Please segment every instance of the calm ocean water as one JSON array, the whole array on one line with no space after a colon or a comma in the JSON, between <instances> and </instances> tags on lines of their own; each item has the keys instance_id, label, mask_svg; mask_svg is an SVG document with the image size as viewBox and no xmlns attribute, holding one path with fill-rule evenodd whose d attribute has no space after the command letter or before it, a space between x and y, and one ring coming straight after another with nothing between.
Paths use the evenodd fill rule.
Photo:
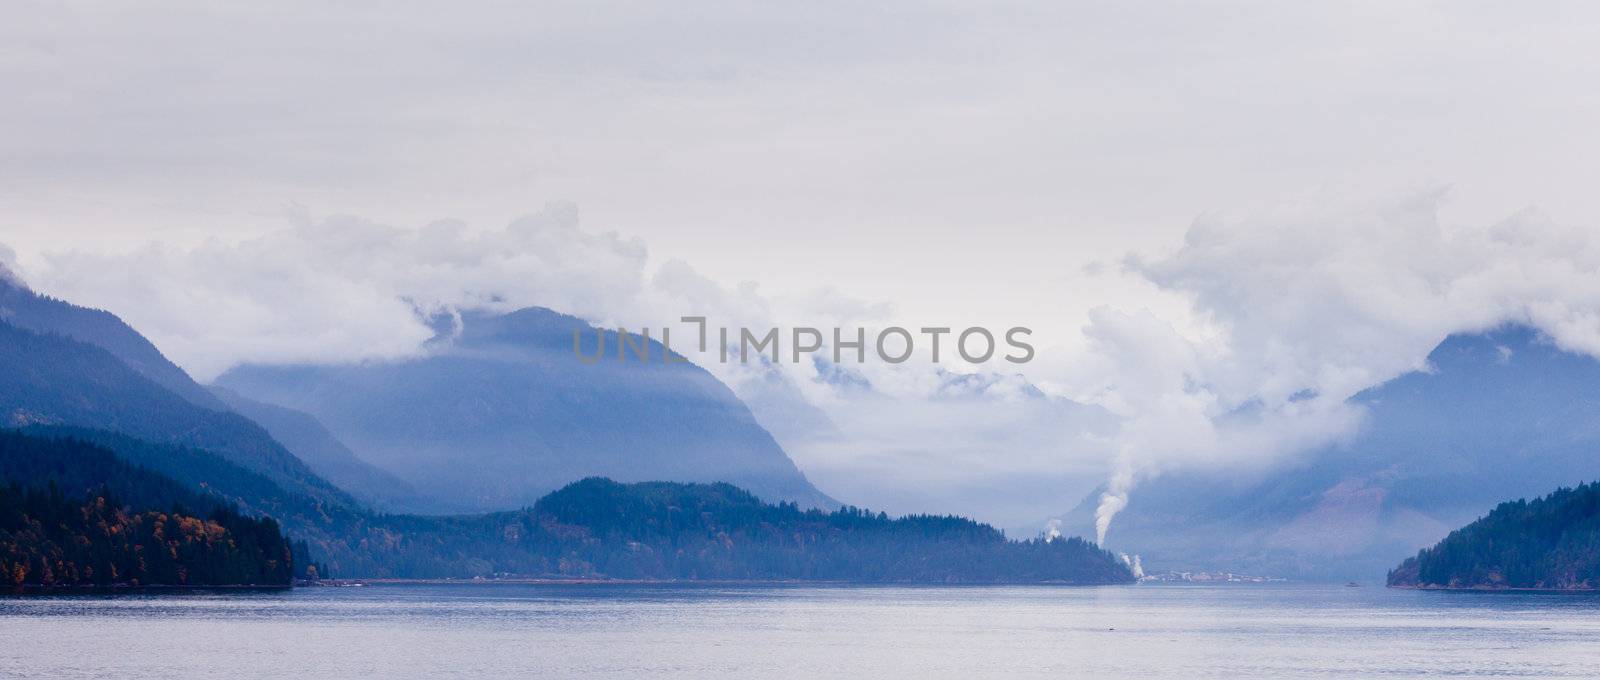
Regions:
<instances>
[{"instance_id":1,"label":"calm ocean water","mask_svg":"<svg viewBox=\"0 0 1600 680\"><path fill-rule=\"evenodd\" d=\"M0 598L0 677L172 678L177 677L307 678L565 677L578 678L943 677L1225 678L1600 677L1600 597L1562 594L1405 592L1373 587L1248 586L1006 587L805 587L465 584L311 588L265 593Z\"/></svg>"}]
</instances>

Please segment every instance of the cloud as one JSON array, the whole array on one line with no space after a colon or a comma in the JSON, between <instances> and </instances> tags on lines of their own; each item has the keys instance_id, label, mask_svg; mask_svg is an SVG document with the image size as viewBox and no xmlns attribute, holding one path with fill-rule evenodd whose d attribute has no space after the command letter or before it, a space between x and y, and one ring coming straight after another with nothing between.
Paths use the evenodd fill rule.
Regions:
<instances>
[{"instance_id":1,"label":"cloud","mask_svg":"<svg viewBox=\"0 0 1600 680\"><path fill-rule=\"evenodd\" d=\"M439 221L417 229L396 228L349 216L335 216L232 242L213 238L191 249L153 243L125 253L99 253L77 250L45 254L33 277L42 290L79 303L110 309L150 336L170 357L204 381L239 362L345 361L408 355L432 334L417 312L446 307L512 308L536 304L602 317L630 309L642 291L647 252L641 243L611 234L592 234L579 230L575 206L555 204L497 230L475 231L460 222Z\"/></svg>"},{"instance_id":2,"label":"cloud","mask_svg":"<svg viewBox=\"0 0 1600 680\"><path fill-rule=\"evenodd\" d=\"M1566 228L1531 210L1488 226L1443 226L1437 219L1440 194L1432 192L1352 207L1324 209L1295 206L1235 219L1212 215L1196 221L1178 251L1164 257L1130 259L1130 269L1170 292L1190 298L1195 314L1217 330L1211 342L1196 345L1204 367L1203 383L1226 409L1254 399L1277 405L1308 389L1329 400L1342 400L1367 387L1422 366L1427 353L1448 333L1484 330L1506 322L1533 324L1566 349L1599 354L1600 298L1600 246L1592 232Z\"/></svg>"},{"instance_id":3,"label":"cloud","mask_svg":"<svg viewBox=\"0 0 1600 680\"><path fill-rule=\"evenodd\" d=\"M1361 413L1345 401L1359 391L1426 366L1426 355L1449 334L1482 331L1508 322L1532 325L1564 349L1600 356L1600 249L1593 232L1563 227L1529 210L1488 226L1441 224L1437 216L1442 192L1432 191L1352 205L1293 204L1238 216L1208 215L1196 220L1177 249L1162 255L1129 257L1126 270L1189 302L1190 317L1175 322L1110 310L1097 310L1086 332L1105 374L1098 400L1128 417L1101 510L1114 516L1139 478L1186 466L1234 466L1241 469L1272 462L1348 433L1359 425Z\"/></svg>"}]
</instances>

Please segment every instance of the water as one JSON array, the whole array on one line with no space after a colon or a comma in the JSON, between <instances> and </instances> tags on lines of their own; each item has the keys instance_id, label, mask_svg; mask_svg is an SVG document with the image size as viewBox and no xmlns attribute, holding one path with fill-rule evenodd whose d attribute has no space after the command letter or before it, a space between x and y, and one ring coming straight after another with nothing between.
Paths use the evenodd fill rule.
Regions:
<instances>
[{"instance_id":1,"label":"water","mask_svg":"<svg viewBox=\"0 0 1600 680\"><path fill-rule=\"evenodd\" d=\"M0 598L0 676L138 678L210 677L273 678L367 677L740 678L780 677L967 678L975 677L1218 678L1600 677L1600 596L1529 593L1449 593L1310 586L941 587L680 586L461 584L298 589L284 592Z\"/></svg>"}]
</instances>

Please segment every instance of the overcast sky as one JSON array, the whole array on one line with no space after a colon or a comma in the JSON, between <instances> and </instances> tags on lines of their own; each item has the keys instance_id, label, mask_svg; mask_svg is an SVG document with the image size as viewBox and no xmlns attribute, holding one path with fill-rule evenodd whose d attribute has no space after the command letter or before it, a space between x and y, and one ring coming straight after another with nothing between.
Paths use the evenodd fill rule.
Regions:
<instances>
[{"instance_id":1,"label":"overcast sky","mask_svg":"<svg viewBox=\"0 0 1600 680\"><path fill-rule=\"evenodd\" d=\"M514 289L516 299L600 319L624 319L666 299L784 323L824 323L855 303L882 322L1035 326L1048 352L1027 377L1063 396L1103 403L1166 433L1262 394L1276 399L1309 387L1340 395L1413 366L1442 333L1509 318L1539 317L1575 348L1591 333L1592 228L1599 225L1600 7L1589 3L1387 2L1305 3L496 3L122 3L0 1L0 240L33 285L123 314L204 379L235 359L316 358L308 338L331 354L394 350L410 341L392 297L426 288L449 300L467 284ZM285 323L253 292L293 271L306 275L270 295L336 298ZM565 237L523 241L505 226L555 201ZM525 246L568 268L484 259ZM1369 331L1346 343L1329 340L1326 314ZM454 269L438 267L441 240L472 243ZM1401 288L1373 305L1360 288L1377 279ZM1331 406L1309 433L1334 431L1349 419ZM190 319L196 300L245 310ZM850 480L847 462L815 452L812 462ZM330 324L359 318L375 331L332 333ZM1219 330L1249 328L1254 341L1216 340ZM1465 280L1477 286L1442 303L1443 291ZM1413 304L1449 310L1418 321ZM309 271L273 258L321 260ZM1244 366L1245 349L1269 356Z\"/></svg>"},{"instance_id":2,"label":"overcast sky","mask_svg":"<svg viewBox=\"0 0 1600 680\"><path fill-rule=\"evenodd\" d=\"M302 204L314 215L349 213L404 227L452 217L489 229L556 199L576 202L588 228L642 237L656 256L685 258L714 279L796 291L827 282L862 298L891 301L907 316L1080 323L1083 309L1105 302L1106 290L1086 289L1077 274L1084 264L1133 250L1172 247L1196 215L1329 192L1365 195L1448 185L1445 218L1488 221L1536 205L1566 223L1600 225L1600 192L1593 191L1600 115L1600 7L1579 2L1538 6L1466 2L1239 3L745 3L384 3L107 3L9 0L0 23L0 230L25 260L51 248L103 248L246 235L281 226L285 205Z\"/></svg>"}]
</instances>

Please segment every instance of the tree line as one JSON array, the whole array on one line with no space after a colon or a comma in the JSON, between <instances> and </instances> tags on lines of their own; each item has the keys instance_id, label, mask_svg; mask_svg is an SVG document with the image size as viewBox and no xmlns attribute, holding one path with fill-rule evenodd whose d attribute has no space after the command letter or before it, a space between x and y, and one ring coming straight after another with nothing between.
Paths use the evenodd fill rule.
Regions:
<instances>
[{"instance_id":1,"label":"tree line","mask_svg":"<svg viewBox=\"0 0 1600 680\"><path fill-rule=\"evenodd\" d=\"M914 515L896 518L854 507L831 511L799 508L795 503L769 504L733 485L654 482L623 484L598 477L575 482L520 510L464 516L391 515L351 509L288 492L260 476L192 448L144 442L93 431L34 427L25 433L0 432L0 480L8 480L1 552L8 570L22 564L25 583L53 583L225 584L287 582L290 577L425 578L516 576L567 578L807 580L966 583L1032 582L1113 583L1131 581L1131 574L1114 556L1080 539L1012 541L991 526L954 516ZM295 540L289 544L272 516L285 523Z\"/></svg>"},{"instance_id":2,"label":"tree line","mask_svg":"<svg viewBox=\"0 0 1600 680\"><path fill-rule=\"evenodd\" d=\"M1587 483L1574 488L1562 488L1534 501L1520 500L1502 503L1484 517L1452 533L1442 541L1407 560L1389 574L1388 581L1393 586L1437 588L1518 588L1593 589L1600 585L1600 483Z\"/></svg>"}]
</instances>

